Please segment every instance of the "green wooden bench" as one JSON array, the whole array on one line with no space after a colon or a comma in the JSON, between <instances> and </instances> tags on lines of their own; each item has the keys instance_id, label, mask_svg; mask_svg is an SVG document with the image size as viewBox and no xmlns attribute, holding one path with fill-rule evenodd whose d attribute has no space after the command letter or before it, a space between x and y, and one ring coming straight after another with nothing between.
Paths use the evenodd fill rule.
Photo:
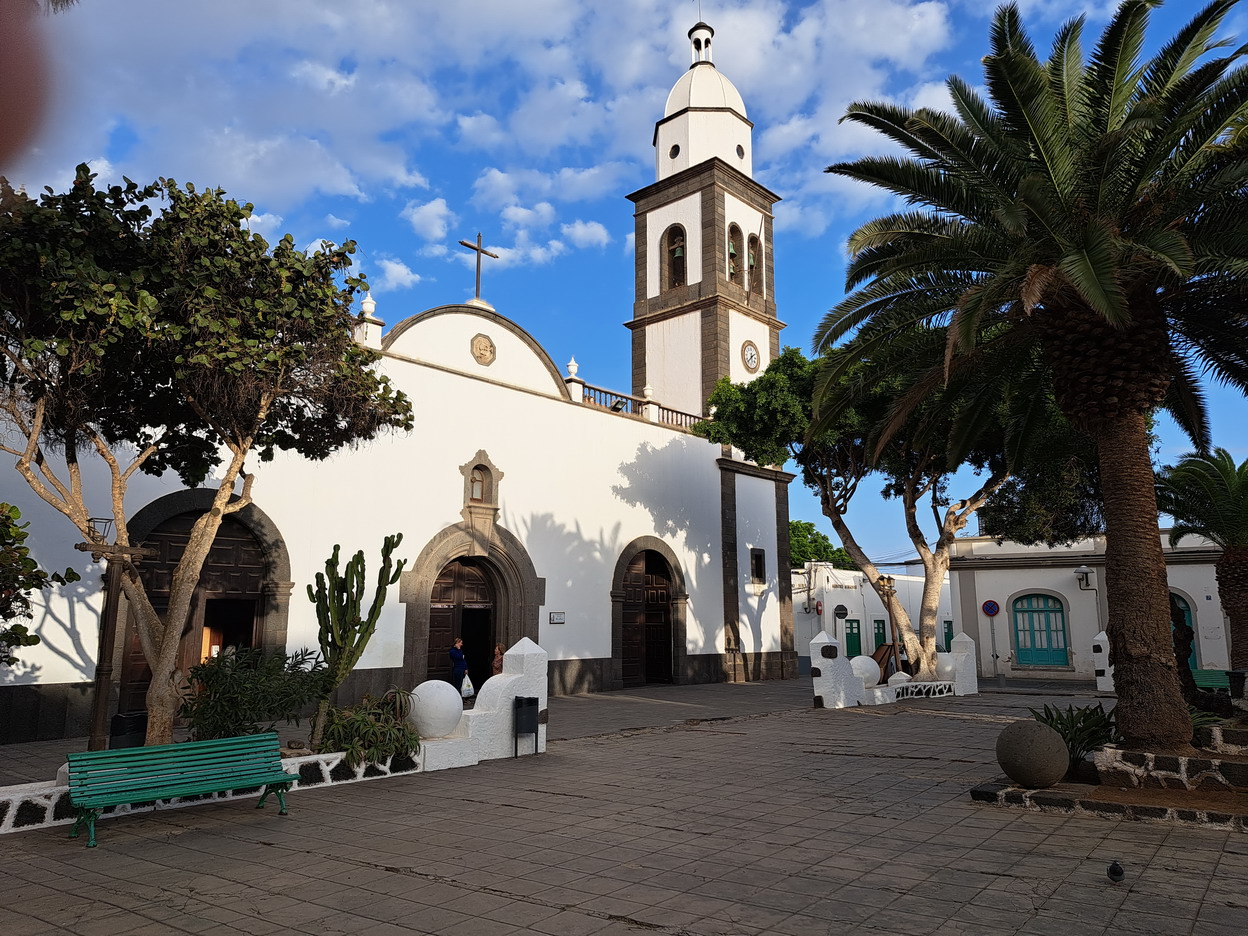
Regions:
<instances>
[{"instance_id":1,"label":"green wooden bench","mask_svg":"<svg viewBox=\"0 0 1248 936\"><path fill-rule=\"evenodd\" d=\"M1229 679L1225 670L1193 669L1192 674L1198 688L1205 689L1220 690L1229 692Z\"/></svg>"},{"instance_id":2,"label":"green wooden bench","mask_svg":"<svg viewBox=\"0 0 1248 936\"><path fill-rule=\"evenodd\" d=\"M68 754L70 800L78 815L69 837L76 838L84 824L88 832L87 847L96 847L95 822L105 807L236 790L264 787L257 808L262 808L270 793L277 794L280 815L287 815L285 793L299 775L284 773L276 732L206 741Z\"/></svg>"}]
</instances>

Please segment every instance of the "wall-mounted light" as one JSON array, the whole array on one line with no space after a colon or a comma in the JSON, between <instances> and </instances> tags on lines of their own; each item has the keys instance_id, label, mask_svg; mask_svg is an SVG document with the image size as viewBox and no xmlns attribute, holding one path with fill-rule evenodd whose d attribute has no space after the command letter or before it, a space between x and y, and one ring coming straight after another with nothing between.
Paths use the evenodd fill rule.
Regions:
<instances>
[{"instance_id":1,"label":"wall-mounted light","mask_svg":"<svg viewBox=\"0 0 1248 936\"><path fill-rule=\"evenodd\" d=\"M1095 590L1090 584L1090 577L1093 571L1088 565L1080 565L1072 571L1078 581L1078 586L1080 590Z\"/></svg>"}]
</instances>

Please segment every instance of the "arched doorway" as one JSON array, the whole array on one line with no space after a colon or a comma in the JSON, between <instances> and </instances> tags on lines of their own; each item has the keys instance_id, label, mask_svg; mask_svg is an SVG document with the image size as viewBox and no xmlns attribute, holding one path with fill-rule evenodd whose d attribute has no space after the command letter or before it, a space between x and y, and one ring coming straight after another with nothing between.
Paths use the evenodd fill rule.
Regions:
<instances>
[{"instance_id":1,"label":"arched doorway","mask_svg":"<svg viewBox=\"0 0 1248 936\"><path fill-rule=\"evenodd\" d=\"M455 637L462 637L469 675L475 687L480 687L492 674L493 649L498 640L496 622L496 589L492 583L489 569L480 560L464 557L448 563L435 580L430 597L429 636L427 655L427 678L450 680L451 674L449 651Z\"/></svg>"},{"instance_id":2,"label":"arched doorway","mask_svg":"<svg viewBox=\"0 0 1248 936\"><path fill-rule=\"evenodd\" d=\"M263 626L268 574L265 549L250 528L233 516L224 518L202 569L180 645L176 667L184 673L193 666L229 648L261 647L266 643ZM143 545L159 550L157 557L145 559L138 568L148 595L157 613L163 615L168 605L173 573L188 543L191 529L202 511L193 510L174 515L157 524L144 538ZM151 674L140 643L133 618L128 618L121 665L119 711L143 710Z\"/></svg>"},{"instance_id":3,"label":"arched doorway","mask_svg":"<svg viewBox=\"0 0 1248 936\"><path fill-rule=\"evenodd\" d=\"M1189 668L1193 670L1198 669L1197 652L1197 642L1194 627L1194 622L1191 607L1184 597L1175 592L1171 592L1170 595L1174 605L1182 615L1187 626L1193 629L1192 649L1188 661ZM1174 629L1174 624L1172 620L1172 634Z\"/></svg>"},{"instance_id":4,"label":"arched doorway","mask_svg":"<svg viewBox=\"0 0 1248 936\"><path fill-rule=\"evenodd\" d=\"M1065 609L1063 603L1056 597L1044 594L1028 594L1016 598L1012 604L1015 661L1017 665L1069 666L1069 658Z\"/></svg>"},{"instance_id":5,"label":"arched doorway","mask_svg":"<svg viewBox=\"0 0 1248 936\"><path fill-rule=\"evenodd\" d=\"M621 657L623 687L635 687L653 683L673 683L673 645L672 570L664 557L655 550L642 550L631 559L623 578L623 611Z\"/></svg>"}]
</instances>

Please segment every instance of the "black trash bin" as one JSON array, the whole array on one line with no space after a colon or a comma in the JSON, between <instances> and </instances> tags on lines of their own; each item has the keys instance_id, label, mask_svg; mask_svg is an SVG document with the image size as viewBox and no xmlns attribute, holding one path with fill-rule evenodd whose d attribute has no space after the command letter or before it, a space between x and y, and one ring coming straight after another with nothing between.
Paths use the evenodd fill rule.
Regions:
<instances>
[{"instance_id":1,"label":"black trash bin","mask_svg":"<svg viewBox=\"0 0 1248 936\"><path fill-rule=\"evenodd\" d=\"M111 719L109 749L117 749L144 746L148 718L146 710L114 714Z\"/></svg>"},{"instance_id":2,"label":"black trash bin","mask_svg":"<svg viewBox=\"0 0 1248 936\"><path fill-rule=\"evenodd\" d=\"M537 753L538 737L539 713L538 709L539 701L538 697L515 697L514 739L514 751L513 756L518 756L518 742L521 734L534 734L534 753Z\"/></svg>"}]
</instances>

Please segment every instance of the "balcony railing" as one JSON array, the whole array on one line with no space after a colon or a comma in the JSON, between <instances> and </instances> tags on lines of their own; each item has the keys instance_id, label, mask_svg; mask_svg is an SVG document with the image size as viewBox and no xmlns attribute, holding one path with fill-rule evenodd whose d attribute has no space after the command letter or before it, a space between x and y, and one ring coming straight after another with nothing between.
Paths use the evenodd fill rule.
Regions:
<instances>
[{"instance_id":1,"label":"balcony railing","mask_svg":"<svg viewBox=\"0 0 1248 936\"><path fill-rule=\"evenodd\" d=\"M577 385L581 390L581 402L585 405L595 406L613 412L687 430L704 417L662 406L653 400L622 393L587 384L574 377L569 377L566 381L575 399Z\"/></svg>"}]
</instances>

